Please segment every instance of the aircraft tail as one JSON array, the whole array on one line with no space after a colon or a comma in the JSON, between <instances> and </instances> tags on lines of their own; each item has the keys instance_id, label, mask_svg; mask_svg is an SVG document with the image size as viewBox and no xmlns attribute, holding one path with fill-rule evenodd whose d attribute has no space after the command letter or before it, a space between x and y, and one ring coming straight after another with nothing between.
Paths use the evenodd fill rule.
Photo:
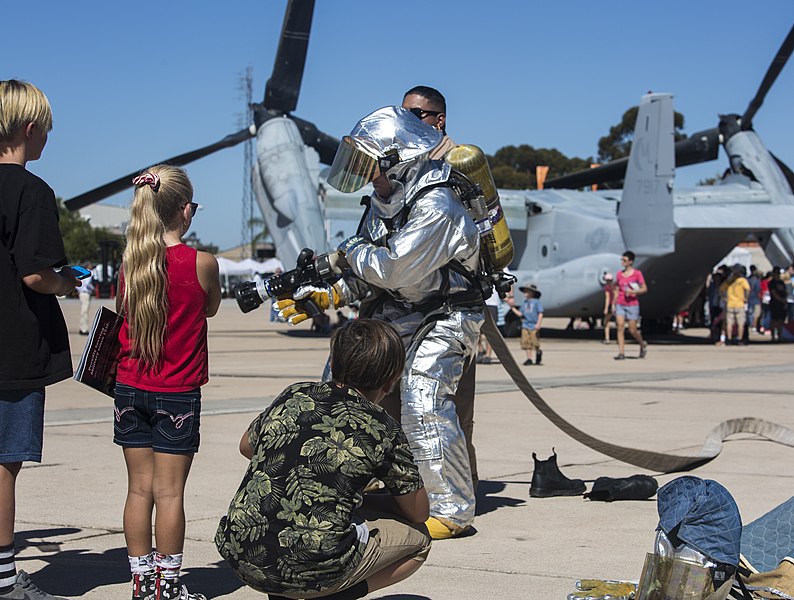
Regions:
<instances>
[{"instance_id":1,"label":"aircraft tail","mask_svg":"<svg viewBox=\"0 0 794 600\"><path fill-rule=\"evenodd\" d=\"M618 206L617 215L625 247L642 256L657 256L673 252L675 248L675 231L673 202L674 154L674 128L672 96L668 94L647 94L641 98L621 200Z\"/></svg>"}]
</instances>

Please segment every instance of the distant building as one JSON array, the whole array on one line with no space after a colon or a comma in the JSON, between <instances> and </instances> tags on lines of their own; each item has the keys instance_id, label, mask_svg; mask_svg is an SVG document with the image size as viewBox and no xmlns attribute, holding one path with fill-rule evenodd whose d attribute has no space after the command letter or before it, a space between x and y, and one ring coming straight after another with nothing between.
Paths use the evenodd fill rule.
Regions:
<instances>
[{"instance_id":1,"label":"distant building","mask_svg":"<svg viewBox=\"0 0 794 600\"><path fill-rule=\"evenodd\" d=\"M77 211L84 220L88 221L93 228L105 228L116 234L123 234L129 221L130 216L130 212L128 207L103 204L93 204Z\"/></svg>"},{"instance_id":2,"label":"distant building","mask_svg":"<svg viewBox=\"0 0 794 600\"><path fill-rule=\"evenodd\" d=\"M251 251L250 246L246 244L233 247L222 251L215 255L234 260L241 260L247 258L253 258L259 261L263 261L267 259L275 257L275 247L272 243L266 242L259 242L256 246L253 256L251 256Z\"/></svg>"}]
</instances>

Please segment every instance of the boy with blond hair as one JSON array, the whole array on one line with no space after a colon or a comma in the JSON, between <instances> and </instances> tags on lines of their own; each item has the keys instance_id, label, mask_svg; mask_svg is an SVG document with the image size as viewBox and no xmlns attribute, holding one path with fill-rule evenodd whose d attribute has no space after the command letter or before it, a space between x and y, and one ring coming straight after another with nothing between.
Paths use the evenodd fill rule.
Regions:
<instances>
[{"instance_id":1,"label":"boy with blond hair","mask_svg":"<svg viewBox=\"0 0 794 600\"><path fill-rule=\"evenodd\" d=\"M46 96L32 84L16 80L0 81L0 290L0 327L4 341L0 349L0 600L54 600L59 598L39 590L24 571L17 572L14 557L15 483L23 461L41 462L43 431L45 387L72 376L72 368L67 329L56 295L67 295L80 284L69 269L55 270L67 262L58 223L58 210L53 190L41 179L26 170L26 163L40 158L52 126L52 112Z\"/></svg>"}]
</instances>

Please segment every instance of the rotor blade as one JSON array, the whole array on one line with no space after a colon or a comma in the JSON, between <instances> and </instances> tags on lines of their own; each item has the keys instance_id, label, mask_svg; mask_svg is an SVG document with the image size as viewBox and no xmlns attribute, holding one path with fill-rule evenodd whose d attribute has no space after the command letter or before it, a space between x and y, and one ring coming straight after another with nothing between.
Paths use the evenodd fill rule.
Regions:
<instances>
[{"instance_id":1,"label":"rotor blade","mask_svg":"<svg viewBox=\"0 0 794 600\"><path fill-rule=\"evenodd\" d=\"M785 65L794 49L794 25L790 31L773 60L755 96L750 103L746 111L742 117L742 130L749 130L752 126L752 120L765 99L766 95Z\"/></svg>"},{"instance_id":2,"label":"rotor blade","mask_svg":"<svg viewBox=\"0 0 794 600\"><path fill-rule=\"evenodd\" d=\"M624 157L595 168L566 175L545 181L544 189L577 189L591 185L624 179L629 157ZM691 137L675 142L675 167L681 167L717 159L718 155L719 143L719 132L717 128L693 134Z\"/></svg>"},{"instance_id":3,"label":"rotor blade","mask_svg":"<svg viewBox=\"0 0 794 600\"><path fill-rule=\"evenodd\" d=\"M675 147L675 167L681 167L718 159L720 140L720 131L716 128L698 132L685 139L676 142Z\"/></svg>"},{"instance_id":4,"label":"rotor blade","mask_svg":"<svg viewBox=\"0 0 794 600\"><path fill-rule=\"evenodd\" d=\"M131 186L132 179L142 171L137 170L102 186L65 201L64 205L70 210L76 210L80 209L109 197ZM181 166L195 161L219 150L233 146L253 137L252 127L249 127L227 136L215 143L196 150L173 157L153 164L167 164Z\"/></svg>"},{"instance_id":5,"label":"rotor blade","mask_svg":"<svg viewBox=\"0 0 794 600\"><path fill-rule=\"evenodd\" d=\"M267 82L263 105L269 110L287 114L296 108L305 64L315 0L290 0L286 9L278 48L271 77Z\"/></svg>"},{"instance_id":6,"label":"rotor blade","mask_svg":"<svg viewBox=\"0 0 794 600\"><path fill-rule=\"evenodd\" d=\"M594 168L565 175L547 180L544 184L544 189L578 189L587 186L601 183L609 181L616 181L624 178L628 162L628 158L624 157Z\"/></svg>"},{"instance_id":7,"label":"rotor blade","mask_svg":"<svg viewBox=\"0 0 794 600\"><path fill-rule=\"evenodd\" d=\"M294 121L298 128L305 143L313 148L318 152L320 159L324 164L331 165L335 156L339 144L339 140L318 130L314 124L306 121L297 117L291 116L290 118Z\"/></svg>"}]
</instances>

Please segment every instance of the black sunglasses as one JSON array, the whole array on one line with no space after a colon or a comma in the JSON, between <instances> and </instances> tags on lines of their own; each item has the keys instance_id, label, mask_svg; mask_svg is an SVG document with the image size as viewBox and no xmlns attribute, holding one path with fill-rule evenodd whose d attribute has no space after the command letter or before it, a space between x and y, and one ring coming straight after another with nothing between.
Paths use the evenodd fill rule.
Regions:
<instances>
[{"instance_id":1,"label":"black sunglasses","mask_svg":"<svg viewBox=\"0 0 794 600\"><path fill-rule=\"evenodd\" d=\"M183 205L183 208L189 204L190 206L191 213L191 217L195 217L197 210L199 206L196 202L190 202Z\"/></svg>"},{"instance_id":2,"label":"black sunglasses","mask_svg":"<svg viewBox=\"0 0 794 600\"><path fill-rule=\"evenodd\" d=\"M428 116L432 116L436 117L443 113L440 111L432 111L423 109L416 107L409 109L409 111L421 120L428 117Z\"/></svg>"}]
</instances>

